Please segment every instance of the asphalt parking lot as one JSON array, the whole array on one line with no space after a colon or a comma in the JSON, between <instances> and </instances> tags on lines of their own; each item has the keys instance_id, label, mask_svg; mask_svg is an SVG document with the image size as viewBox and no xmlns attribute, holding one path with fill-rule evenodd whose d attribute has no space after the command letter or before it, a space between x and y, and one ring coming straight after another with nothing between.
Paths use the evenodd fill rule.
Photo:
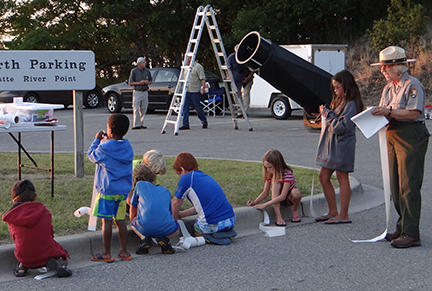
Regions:
<instances>
[{"instance_id":1,"label":"asphalt parking lot","mask_svg":"<svg viewBox=\"0 0 432 291\"><path fill-rule=\"evenodd\" d=\"M0 290L30 290L53 289L74 290L78 288L100 290L135 289L184 290L393 290L432 290L432 283L428 271L432 254L432 206L430 173L432 169L432 153L429 149L426 159L425 178L422 191L423 196L421 228L422 234L422 247L403 250L391 248L388 242L366 243L353 243L350 239L367 239L381 234L385 228L384 205L350 214L353 224L336 226L313 222L312 218L305 218L302 223L287 228L287 236L269 238L258 232L253 232L237 237L229 247L207 245L170 255L163 255L156 251L146 256L135 256L131 262L116 262L112 264L75 262L73 256L70 265L75 274L69 278L53 278L37 281L30 276L23 279L14 278L11 269L9 277L1 277ZM296 111L289 120L276 121L267 110L253 110L250 114L250 122L254 131L249 131L246 122L239 122L239 130L234 130L229 115L224 117L209 117L209 129L201 129L198 118L194 115L190 116L191 130L179 132L178 136L173 135L173 126L168 125L166 134L160 133L165 117L164 113L147 114L145 124L148 129L129 132L125 137L131 141L135 154L141 154L150 149L159 149L167 156L174 156L183 151L188 151L200 158L208 158L261 161L263 153L271 148L280 150L290 165L313 167L319 131L303 127L302 113ZM356 167L353 176L367 189L374 189L374 195L381 195L382 183L377 135L367 140L357 131ZM84 110L84 148L88 148L98 130L105 130L109 114L105 108ZM69 108L54 113L60 124L68 125L67 131L55 133L55 152L73 152L73 111ZM23 135L23 145L31 152L49 152L49 134L30 133ZM0 151L16 151L16 144L4 134L0 140ZM393 231L396 220L396 214L392 206L389 231ZM429 119L426 124L431 129L432 123ZM125 111L130 118L133 112Z\"/></svg>"}]
</instances>

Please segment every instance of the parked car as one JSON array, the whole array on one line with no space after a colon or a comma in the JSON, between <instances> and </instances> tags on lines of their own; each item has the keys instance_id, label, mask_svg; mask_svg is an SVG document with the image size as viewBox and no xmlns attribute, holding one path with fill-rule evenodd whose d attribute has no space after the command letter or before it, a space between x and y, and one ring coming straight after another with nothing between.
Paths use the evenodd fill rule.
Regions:
<instances>
[{"instance_id":1,"label":"parked car","mask_svg":"<svg viewBox=\"0 0 432 291\"><path fill-rule=\"evenodd\" d=\"M151 85L149 85L149 98L148 113L157 109L162 110L168 110L176 87L180 72L180 68L154 68L149 69L153 80ZM103 88L102 91L105 96L108 111L112 113L118 113L124 108L132 108L132 97L133 87L128 84L128 80L124 82L115 84ZM205 71L206 81L210 83L210 87L218 89L220 86L221 78L217 75L209 71Z\"/></svg>"},{"instance_id":2,"label":"parked car","mask_svg":"<svg viewBox=\"0 0 432 291\"><path fill-rule=\"evenodd\" d=\"M7 103L13 102L13 97L23 97L24 102L40 103L59 104L63 104L66 108L73 103L73 91L69 90L68 91L58 90L53 91L0 91L0 102ZM84 91L83 101L83 105L87 108L95 108L101 105L102 101L103 101L101 87L97 86L92 90Z\"/></svg>"}]
</instances>

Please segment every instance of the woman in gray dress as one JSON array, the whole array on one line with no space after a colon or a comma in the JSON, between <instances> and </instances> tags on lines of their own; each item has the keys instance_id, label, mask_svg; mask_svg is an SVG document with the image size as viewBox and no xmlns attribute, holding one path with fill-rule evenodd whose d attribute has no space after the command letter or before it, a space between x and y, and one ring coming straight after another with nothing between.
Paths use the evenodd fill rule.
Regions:
<instances>
[{"instance_id":1,"label":"woman in gray dress","mask_svg":"<svg viewBox=\"0 0 432 291\"><path fill-rule=\"evenodd\" d=\"M320 138L317 151L316 165L321 167L319 175L319 179L322 186L329 210L327 214L317 217L315 221L325 221L326 224L331 224L352 223L349 219L348 213L351 190L349 182L349 172L354 172L355 148L356 141L355 130L355 125L351 120L352 117L363 110L363 103L359 89L352 74L345 70L335 74L331 81L331 87L333 98L330 107L323 105L320 106L320 111L325 120L322 126L325 126ZM336 201L335 190L331 183L330 178L335 170L340 187L340 212L338 212Z\"/></svg>"}]
</instances>

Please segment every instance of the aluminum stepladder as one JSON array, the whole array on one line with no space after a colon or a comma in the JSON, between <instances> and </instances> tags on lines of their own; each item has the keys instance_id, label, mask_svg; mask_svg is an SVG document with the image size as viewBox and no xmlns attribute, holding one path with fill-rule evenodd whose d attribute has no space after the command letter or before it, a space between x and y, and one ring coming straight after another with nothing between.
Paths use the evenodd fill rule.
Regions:
<instances>
[{"instance_id":1,"label":"aluminum stepladder","mask_svg":"<svg viewBox=\"0 0 432 291\"><path fill-rule=\"evenodd\" d=\"M249 127L249 131L253 130L250 124L242 103L241 98L236 93L237 89L234 84L231 71L228 70L226 53L223 44L216 20L214 12L211 6L207 5L206 7L200 6L197 10L191 32L187 48L177 84L174 93L161 133L165 134L165 129L168 124L175 124L174 135L178 135L184 104L184 100L186 95L186 91L192 66L194 64L200 41L205 24L207 27L223 81L225 92L229 92L226 97L227 97L233 123L234 129L238 130L237 120L245 120ZM245 119L238 119L235 115L240 107ZM171 117L177 112L175 119ZM238 102L234 102L236 97Z\"/></svg>"}]
</instances>

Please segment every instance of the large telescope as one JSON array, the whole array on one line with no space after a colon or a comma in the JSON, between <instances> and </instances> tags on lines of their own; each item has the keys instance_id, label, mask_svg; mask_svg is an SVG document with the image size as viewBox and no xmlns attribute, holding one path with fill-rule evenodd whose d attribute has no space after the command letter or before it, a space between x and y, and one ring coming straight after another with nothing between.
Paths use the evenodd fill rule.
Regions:
<instances>
[{"instance_id":1,"label":"large telescope","mask_svg":"<svg viewBox=\"0 0 432 291\"><path fill-rule=\"evenodd\" d=\"M330 104L332 99L332 95L330 87L332 75L316 66L306 61L285 49L260 36L258 32L252 31L243 38L240 43L236 55L236 59L239 64L245 64L252 70L260 70L260 76L274 87L292 99L303 107L310 114L319 112L319 106L323 104Z\"/></svg>"}]
</instances>

